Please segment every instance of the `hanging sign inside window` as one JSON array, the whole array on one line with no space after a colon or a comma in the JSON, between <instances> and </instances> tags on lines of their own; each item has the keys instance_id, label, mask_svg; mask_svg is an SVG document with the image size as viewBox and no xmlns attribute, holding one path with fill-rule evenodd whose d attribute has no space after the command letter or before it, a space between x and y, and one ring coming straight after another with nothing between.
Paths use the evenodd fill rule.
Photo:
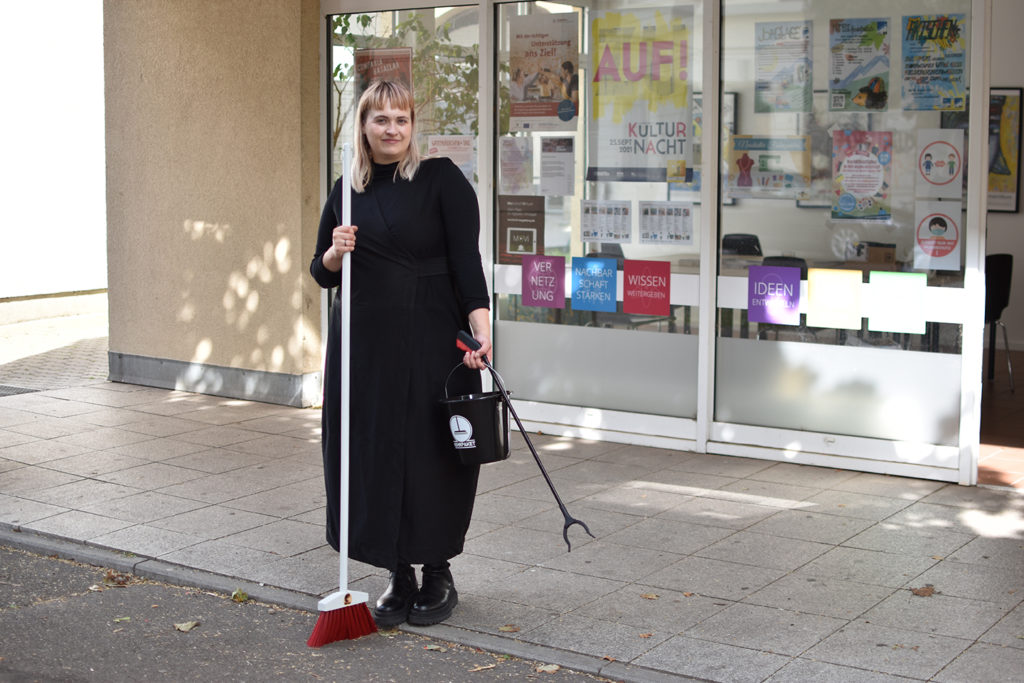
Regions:
<instances>
[{"instance_id":1,"label":"hanging sign inside window","mask_svg":"<svg viewBox=\"0 0 1024 683\"><path fill-rule=\"evenodd\" d=\"M769 323L785 325L798 325L800 321L799 307L800 297L801 269L797 267L771 266L750 266L748 278L748 321L758 323Z\"/></svg>"},{"instance_id":2,"label":"hanging sign inside window","mask_svg":"<svg viewBox=\"0 0 1024 683\"><path fill-rule=\"evenodd\" d=\"M539 256L527 255L522 258L522 274L521 301L524 306L536 306L550 308L564 308L565 302L565 258L560 256Z\"/></svg>"},{"instance_id":3,"label":"hanging sign inside window","mask_svg":"<svg viewBox=\"0 0 1024 683\"><path fill-rule=\"evenodd\" d=\"M670 263L665 261L626 260L624 264L623 277L623 312L630 314L661 316L670 315Z\"/></svg>"},{"instance_id":4,"label":"hanging sign inside window","mask_svg":"<svg viewBox=\"0 0 1024 683\"><path fill-rule=\"evenodd\" d=\"M572 309L577 310L585 310L605 312L615 312L617 299L617 259L583 257L572 257Z\"/></svg>"}]
</instances>

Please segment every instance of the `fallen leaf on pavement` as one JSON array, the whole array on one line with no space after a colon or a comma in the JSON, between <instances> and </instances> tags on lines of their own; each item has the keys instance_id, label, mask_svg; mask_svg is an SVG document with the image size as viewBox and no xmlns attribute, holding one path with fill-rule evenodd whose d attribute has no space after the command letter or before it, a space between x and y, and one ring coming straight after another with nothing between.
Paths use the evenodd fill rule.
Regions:
<instances>
[{"instance_id":1,"label":"fallen leaf on pavement","mask_svg":"<svg viewBox=\"0 0 1024 683\"><path fill-rule=\"evenodd\" d=\"M241 603L246 602L249 598L248 594L244 590L240 589L235 589L231 595L231 599L236 602Z\"/></svg>"},{"instance_id":2,"label":"fallen leaf on pavement","mask_svg":"<svg viewBox=\"0 0 1024 683\"><path fill-rule=\"evenodd\" d=\"M117 617L113 620L115 623L126 622L130 621L131 619L130 617L126 616L122 617Z\"/></svg>"},{"instance_id":3,"label":"fallen leaf on pavement","mask_svg":"<svg viewBox=\"0 0 1024 683\"><path fill-rule=\"evenodd\" d=\"M496 664L492 664L488 665L484 665L469 670L469 672L477 672L496 668Z\"/></svg>"},{"instance_id":4,"label":"fallen leaf on pavement","mask_svg":"<svg viewBox=\"0 0 1024 683\"><path fill-rule=\"evenodd\" d=\"M127 585L130 581L131 577L129 575L118 572L112 569L108 569L104 577L104 585L122 587Z\"/></svg>"},{"instance_id":5,"label":"fallen leaf on pavement","mask_svg":"<svg viewBox=\"0 0 1024 683\"><path fill-rule=\"evenodd\" d=\"M653 633L642 633L638 635L640 636L639 637L646 639L653 637Z\"/></svg>"},{"instance_id":6,"label":"fallen leaf on pavement","mask_svg":"<svg viewBox=\"0 0 1024 683\"><path fill-rule=\"evenodd\" d=\"M520 628L511 624L507 624L502 626L497 629L501 632L515 633L520 631Z\"/></svg>"},{"instance_id":7,"label":"fallen leaf on pavement","mask_svg":"<svg viewBox=\"0 0 1024 683\"><path fill-rule=\"evenodd\" d=\"M693 597L695 594L692 592L685 592L683 593L684 597Z\"/></svg>"},{"instance_id":8,"label":"fallen leaf on pavement","mask_svg":"<svg viewBox=\"0 0 1024 683\"><path fill-rule=\"evenodd\" d=\"M443 652L447 652L446 648L437 645L432 644L424 646L424 650L429 650Z\"/></svg>"},{"instance_id":9,"label":"fallen leaf on pavement","mask_svg":"<svg viewBox=\"0 0 1024 683\"><path fill-rule=\"evenodd\" d=\"M90 586L88 590L94 592L99 592L104 590L104 588L96 584Z\"/></svg>"},{"instance_id":10,"label":"fallen leaf on pavement","mask_svg":"<svg viewBox=\"0 0 1024 683\"><path fill-rule=\"evenodd\" d=\"M645 593L640 595L640 597L644 599L651 600L657 600L660 596L656 594L652 593Z\"/></svg>"},{"instance_id":11,"label":"fallen leaf on pavement","mask_svg":"<svg viewBox=\"0 0 1024 683\"><path fill-rule=\"evenodd\" d=\"M200 625L200 621L187 621L189 622L175 623L174 626L175 630L187 633L188 632Z\"/></svg>"},{"instance_id":12,"label":"fallen leaf on pavement","mask_svg":"<svg viewBox=\"0 0 1024 683\"><path fill-rule=\"evenodd\" d=\"M616 658L612 656L607 656L607 655L603 657L602 658L602 659L607 661L612 662L616 661Z\"/></svg>"},{"instance_id":13,"label":"fallen leaf on pavement","mask_svg":"<svg viewBox=\"0 0 1024 683\"><path fill-rule=\"evenodd\" d=\"M934 586L932 584L928 584L923 587L917 588L911 588L911 592L915 595L921 597L928 597L932 596L935 592Z\"/></svg>"},{"instance_id":14,"label":"fallen leaf on pavement","mask_svg":"<svg viewBox=\"0 0 1024 683\"><path fill-rule=\"evenodd\" d=\"M555 673L560 670L560 666L556 664L548 664L539 666L534 670L540 673Z\"/></svg>"}]
</instances>

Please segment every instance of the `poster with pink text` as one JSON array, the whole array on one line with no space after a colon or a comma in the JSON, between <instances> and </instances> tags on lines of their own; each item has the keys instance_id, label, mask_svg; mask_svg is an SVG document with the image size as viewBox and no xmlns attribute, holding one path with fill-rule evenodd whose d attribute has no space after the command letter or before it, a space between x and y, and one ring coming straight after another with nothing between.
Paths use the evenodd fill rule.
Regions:
<instances>
[{"instance_id":1,"label":"poster with pink text","mask_svg":"<svg viewBox=\"0 0 1024 683\"><path fill-rule=\"evenodd\" d=\"M833 188L831 219L884 222L891 222L892 146L892 133L886 131L837 130L833 134L833 152L832 156Z\"/></svg>"}]
</instances>

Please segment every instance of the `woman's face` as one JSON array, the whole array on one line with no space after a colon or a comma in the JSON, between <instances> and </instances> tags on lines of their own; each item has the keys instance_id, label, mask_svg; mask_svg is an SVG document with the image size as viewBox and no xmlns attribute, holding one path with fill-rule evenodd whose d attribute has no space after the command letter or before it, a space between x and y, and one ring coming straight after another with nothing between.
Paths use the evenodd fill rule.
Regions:
<instances>
[{"instance_id":1,"label":"woman's face","mask_svg":"<svg viewBox=\"0 0 1024 683\"><path fill-rule=\"evenodd\" d=\"M405 156L409 147L412 135L412 122L411 111L404 109L397 109L388 104L382 109L370 109L362 131L368 142L374 162L382 164L388 164L402 160Z\"/></svg>"}]
</instances>

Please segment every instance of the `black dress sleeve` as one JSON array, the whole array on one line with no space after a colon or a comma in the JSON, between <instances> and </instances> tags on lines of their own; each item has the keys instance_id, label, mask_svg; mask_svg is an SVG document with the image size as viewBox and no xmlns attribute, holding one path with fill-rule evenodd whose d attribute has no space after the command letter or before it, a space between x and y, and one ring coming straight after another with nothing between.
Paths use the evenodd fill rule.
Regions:
<instances>
[{"instance_id":1,"label":"black dress sleeve","mask_svg":"<svg viewBox=\"0 0 1024 683\"><path fill-rule=\"evenodd\" d=\"M478 244L480 227L479 210L476 195L471 185L460 170L449 158L438 159L440 167L441 207L444 224L447 256L454 284L459 294L465 315L478 308L490 308L490 299Z\"/></svg>"},{"instance_id":2,"label":"black dress sleeve","mask_svg":"<svg viewBox=\"0 0 1024 683\"><path fill-rule=\"evenodd\" d=\"M315 281L323 288L339 287L341 283L341 271L333 272L324 267L322 260L323 254L331 247L333 231L340 223L340 213L344 187L342 178L336 182L323 209L318 231L315 253L310 264L310 272Z\"/></svg>"}]
</instances>

